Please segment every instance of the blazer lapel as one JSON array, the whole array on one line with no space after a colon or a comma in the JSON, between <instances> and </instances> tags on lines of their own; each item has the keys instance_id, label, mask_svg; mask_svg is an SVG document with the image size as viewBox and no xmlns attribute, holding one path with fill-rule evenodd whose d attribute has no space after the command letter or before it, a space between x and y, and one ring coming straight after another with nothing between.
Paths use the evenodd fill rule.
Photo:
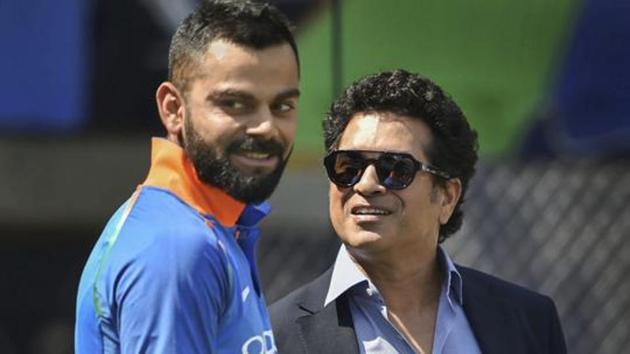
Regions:
<instances>
[{"instance_id":1,"label":"blazer lapel","mask_svg":"<svg viewBox=\"0 0 630 354\"><path fill-rule=\"evenodd\" d=\"M314 282L303 302L297 305L307 314L296 319L306 352L311 353L338 353L342 354L359 353L357 342L347 298L345 294L341 296L327 306L323 307L326 294L329 286L332 272L331 268Z\"/></svg>"},{"instance_id":2,"label":"blazer lapel","mask_svg":"<svg viewBox=\"0 0 630 354\"><path fill-rule=\"evenodd\" d=\"M509 353L514 354L525 353L526 348L525 343L521 343L523 337L518 333L522 329L511 307L504 299L492 295L491 291L475 277L467 277L468 273L465 268L458 267L463 278L463 308L469 322L479 345L480 349L483 354L496 354Z\"/></svg>"}]
</instances>

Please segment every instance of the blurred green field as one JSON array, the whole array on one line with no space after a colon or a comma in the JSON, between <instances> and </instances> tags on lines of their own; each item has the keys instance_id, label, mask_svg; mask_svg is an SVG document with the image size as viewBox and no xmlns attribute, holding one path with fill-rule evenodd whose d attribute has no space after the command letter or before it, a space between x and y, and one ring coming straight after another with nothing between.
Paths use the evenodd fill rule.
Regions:
<instances>
[{"instance_id":1,"label":"blurred green field","mask_svg":"<svg viewBox=\"0 0 630 354\"><path fill-rule=\"evenodd\" d=\"M402 68L429 76L454 97L479 133L481 153L487 157L509 157L538 106L544 104L549 85L553 83L556 63L562 54L579 2L575 0L531 0L526 2L498 0L473 1L465 0L430 1L406 0L343 0L342 8L343 82L345 86L364 75L382 70ZM322 154L321 120L333 97L331 77L331 20L329 8L324 8L321 13L297 29L302 65L302 96L299 109L299 124L296 151L297 160L308 160Z\"/></svg>"}]
</instances>

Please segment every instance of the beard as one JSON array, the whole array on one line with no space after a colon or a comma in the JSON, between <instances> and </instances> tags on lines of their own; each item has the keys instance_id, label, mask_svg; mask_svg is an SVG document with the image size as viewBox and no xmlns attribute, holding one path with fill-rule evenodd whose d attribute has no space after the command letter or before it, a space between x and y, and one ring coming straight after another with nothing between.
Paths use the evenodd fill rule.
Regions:
<instances>
[{"instance_id":1,"label":"beard","mask_svg":"<svg viewBox=\"0 0 630 354\"><path fill-rule=\"evenodd\" d=\"M286 149L281 143L275 141L258 139L248 136L232 141L222 152L218 146L207 144L195 129L187 115L187 127L183 141L184 150L192 162L201 181L219 188L237 200L247 203L259 203L269 198L278 184L288 160L290 153L283 159ZM264 175L245 175L230 162L229 157L231 153L244 151L265 153L278 157L278 164L272 172Z\"/></svg>"}]
</instances>

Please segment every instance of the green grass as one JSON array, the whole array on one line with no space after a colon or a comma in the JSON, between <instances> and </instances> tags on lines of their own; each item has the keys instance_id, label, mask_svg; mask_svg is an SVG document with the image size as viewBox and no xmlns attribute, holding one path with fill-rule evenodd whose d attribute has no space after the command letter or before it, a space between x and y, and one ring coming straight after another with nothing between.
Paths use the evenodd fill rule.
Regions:
<instances>
[{"instance_id":1,"label":"green grass","mask_svg":"<svg viewBox=\"0 0 630 354\"><path fill-rule=\"evenodd\" d=\"M482 155L503 156L510 153L518 142L522 131L538 105L544 102L558 56L562 54L563 46L572 24L577 2L573 0L558 0L554 1L532 0L524 2L499 0L472 1L463 0L422 1L418 0L344 0L342 4L343 86L365 75L383 70L401 68L420 73L431 78L454 97L479 133ZM299 109L299 123L296 151L297 155L318 156L322 151L321 121L332 99L330 38L331 38L330 10L326 9L303 28L298 37L302 66L302 96Z\"/></svg>"}]
</instances>

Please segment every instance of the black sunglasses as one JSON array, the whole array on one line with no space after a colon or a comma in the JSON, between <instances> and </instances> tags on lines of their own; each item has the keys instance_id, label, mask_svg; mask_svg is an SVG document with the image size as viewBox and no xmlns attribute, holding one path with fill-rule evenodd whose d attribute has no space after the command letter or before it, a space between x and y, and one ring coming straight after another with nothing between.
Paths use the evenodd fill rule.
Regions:
<instances>
[{"instance_id":1,"label":"black sunglasses","mask_svg":"<svg viewBox=\"0 0 630 354\"><path fill-rule=\"evenodd\" d=\"M406 153L360 150L336 150L328 154L324 159L324 163L329 179L335 184L340 187L347 188L356 184L361 178L366 169L369 165L374 164L380 184L389 189L403 189L409 186L413 181L418 170L430 173L445 179L451 178L448 174L431 165L420 162L411 155ZM376 158L365 158L364 153L377 153L380 155Z\"/></svg>"}]
</instances>

